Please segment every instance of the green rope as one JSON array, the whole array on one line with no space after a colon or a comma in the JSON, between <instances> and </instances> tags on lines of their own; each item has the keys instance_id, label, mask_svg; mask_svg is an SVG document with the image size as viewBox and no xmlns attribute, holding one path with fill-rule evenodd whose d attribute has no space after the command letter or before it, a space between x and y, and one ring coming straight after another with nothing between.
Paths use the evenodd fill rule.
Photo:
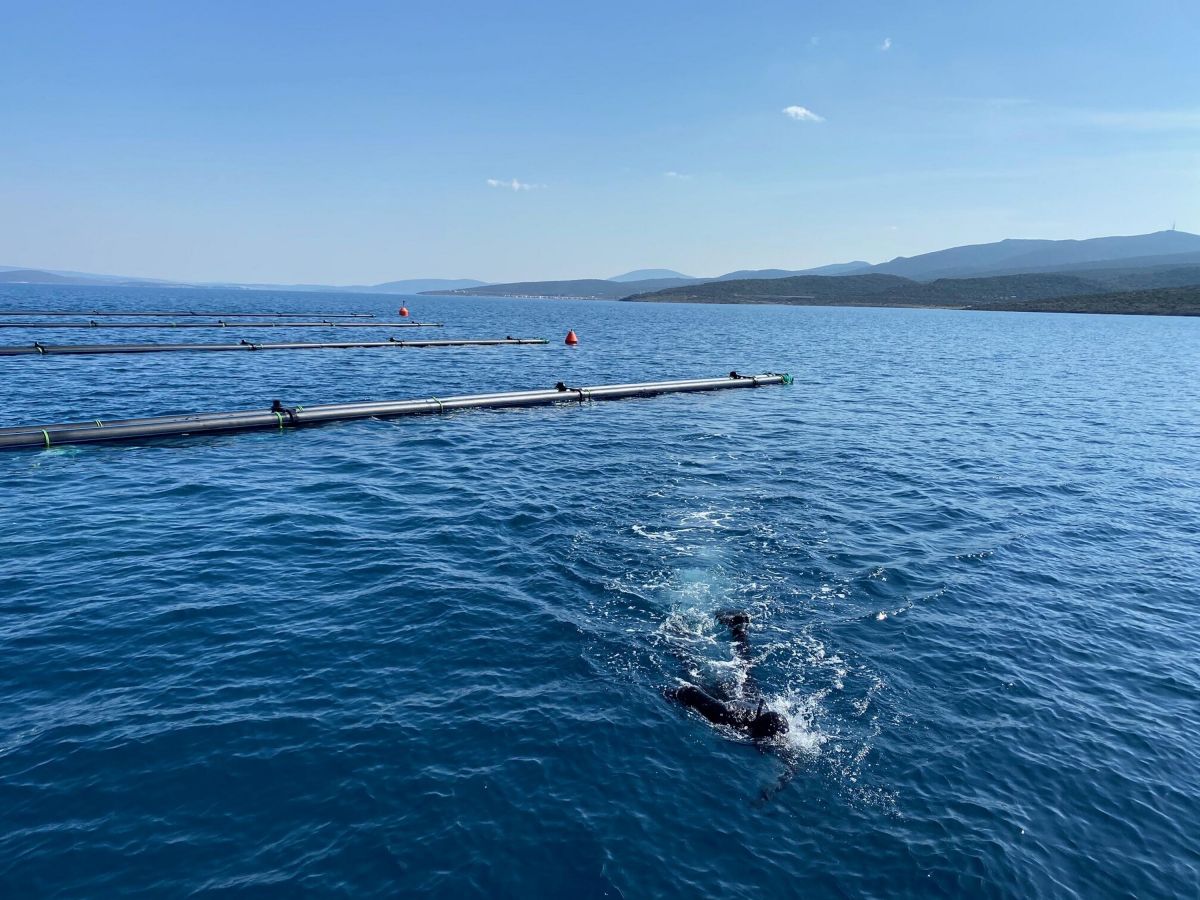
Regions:
<instances>
[{"instance_id":1,"label":"green rope","mask_svg":"<svg viewBox=\"0 0 1200 900\"><path fill-rule=\"evenodd\" d=\"M47 449L51 448L51 439L47 430L42 430L45 442L45 446Z\"/></svg>"}]
</instances>

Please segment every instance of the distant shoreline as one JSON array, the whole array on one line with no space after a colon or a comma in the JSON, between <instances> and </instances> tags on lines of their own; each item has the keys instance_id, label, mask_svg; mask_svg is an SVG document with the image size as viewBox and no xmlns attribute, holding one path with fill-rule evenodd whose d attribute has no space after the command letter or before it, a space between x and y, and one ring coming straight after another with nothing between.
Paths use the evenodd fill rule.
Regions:
<instances>
[{"instance_id":1,"label":"distant shoreline","mask_svg":"<svg viewBox=\"0 0 1200 900\"><path fill-rule=\"evenodd\" d=\"M754 301L736 300L652 299L651 298L624 298L619 302L650 303L694 303L700 305L819 307L832 308L906 309L981 312L1058 313L1084 315L1143 315L1147 316L1200 317L1200 300L1191 308L1172 310L1145 308L1134 305L1067 303L1059 304L1055 301L1032 301L1002 305L963 305L893 302L839 302L828 300L800 302L777 299ZM1086 297L1064 298L1078 302L1090 299ZM1098 295L1099 300L1109 295Z\"/></svg>"}]
</instances>

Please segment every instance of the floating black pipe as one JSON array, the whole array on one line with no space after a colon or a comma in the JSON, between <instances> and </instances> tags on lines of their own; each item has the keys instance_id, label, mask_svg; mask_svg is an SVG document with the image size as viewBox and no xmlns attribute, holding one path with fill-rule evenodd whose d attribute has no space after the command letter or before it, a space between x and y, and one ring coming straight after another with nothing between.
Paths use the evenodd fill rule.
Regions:
<instances>
[{"instance_id":1,"label":"floating black pipe","mask_svg":"<svg viewBox=\"0 0 1200 900\"><path fill-rule=\"evenodd\" d=\"M600 388L569 388L563 381L556 384L553 399L570 401L584 399L593 399L590 393L597 390L614 391L636 390L659 384L672 385L671 390L650 392L661 393L674 391L718 389L724 387L746 387L772 383L792 384L791 375L775 373L756 376L744 376L732 371L727 378L692 379L672 382L607 385ZM80 422L0 427L0 435L23 433L41 434L45 430L68 430L94 426L108 428L116 426L175 423L184 424L227 418L237 419L257 417L262 413L258 410L228 412L190 413L120 420L102 421L98 419ZM349 404L330 404L307 407L295 407L307 412L353 408L359 412L351 418L382 416L392 407L421 401L363 401ZM549 394L548 390L525 392L500 392L451 398L440 402L444 404L463 400L478 401L499 398L505 399L520 394ZM733 385L728 381L739 381Z\"/></svg>"},{"instance_id":2,"label":"floating black pipe","mask_svg":"<svg viewBox=\"0 0 1200 900\"><path fill-rule=\"evenodd\" d=\"M16 322L0 321L0 328L156 328L161 329L184 328L300 328L329 327L354 328L389 327L443 327L442 323L392 322L336 322L327 320L304 322L271 322L267 321L235 322L231 323L220 320L211 323L181 322L107 322L101 323L93 320L88 322Z\"/></svg>"},{"instance_id":3,"label":"floating black pipe","mask_svg":"<svg viewBox=\"0 0 1200 900\"><path fill-rule=\"evenodd\" d=\"M746 377L733 372L728 377L571 388L561 382L554 389L483 394L418 400L367 402L286 407L276 400L270 409L152 417L147 418L35 426L18 426L0 429L0 449L37 449L61 445L284 428L376 417L385 418L446 412L451 410L481 408L508 408L648 396L667 393L702 391L792 383L791 375L774 373Z\"/></svg>"},{"instance_id":4,"label":"floating black pipe","mask_svg":"<svg viewBox=\"0 0 1200 900\"><path fill-rule=\"evenodd\" d=\"M236 344L199 344L195 343L163 344L141 343L135 344L49 345L36 342L32 345L12 346L0 346L0 356L134 354L160 352L206 351L236 351L405 347L499 346L547 344L545 339L520 339L514 338L494 339L430 340L403 341L392 338L386 341L364 342L320 342L260 343L243 340Z\"/></svg>"},{"instance_id":5,"label":"floating black pipe","mask_svg":"<svg viewBox=\"0 0 1200 900\"><path fill-rule=\"evenodd\" d=\"M344 313L310 312L223 312L185 311L122 311L100 310L0 310L0 316L81 316L144 317L211 317L222 318L245 317L278 317L304 318L318 317L324 319L349 318L375 318L375 314L358 312Z\"/></svg>"}]
</instances>

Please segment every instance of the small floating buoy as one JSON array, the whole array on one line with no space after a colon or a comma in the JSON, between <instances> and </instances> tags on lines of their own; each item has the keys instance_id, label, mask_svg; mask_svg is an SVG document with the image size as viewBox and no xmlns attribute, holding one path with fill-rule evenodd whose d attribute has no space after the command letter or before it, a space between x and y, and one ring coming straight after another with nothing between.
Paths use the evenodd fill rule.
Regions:
<instances>
[{"instance_id":1,"label":"small floating buoy","mask_svg":"<svg viewBox=\"0 0 1200 900\"><path fill-rule=\"evenodd\" d=\"M402 306L399 310L399 315L402 317L406 317L409 315L409 311L406 306Z\"/></svg>"},{"instance_id":2,"label":"small floating buoy","mask_svg":"<svg viewBox=\"0 0 1200 900\"><path fill-rule=\"evenodd\" d=\"M565 344L573 346L578 344L579 340L576 334L573 330L569 330L569 331L565 339Z\"/></svg>"}]
</instances>

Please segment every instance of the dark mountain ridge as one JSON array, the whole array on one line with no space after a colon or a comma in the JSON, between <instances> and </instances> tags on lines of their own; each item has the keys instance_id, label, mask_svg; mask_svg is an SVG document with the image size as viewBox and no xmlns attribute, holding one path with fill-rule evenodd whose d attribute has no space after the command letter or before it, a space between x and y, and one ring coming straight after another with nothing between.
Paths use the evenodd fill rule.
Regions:
<instances>
[{"instance_id":1,"label":"dark mountain ridge","mask_svg":"<svg viewBox=\"0 0 1200 900\"><path fill-rule=\"evenodd\" d=\"M1200 253L1200 236L1172 230L1140 235L1104 237L1081 240L1038 240L1010 239L992 243L960 246L911 257L901 257L872 267L871 271L899 275L921 281L988 274L1027 272L1100 263L1118 264L1124 261L1138 259L1146 260L1165 255Z\"/></svg>"},{"instance_id":2,"label":"dark mountain ridge","mask_svg":"<svg viewBox=\"0 0 1200 900\"><path fill-rule=\"evenodd\" d=\"M842 276L805 276L781 279L710 282L631 296L627 300L643 302L768 303L799 305L931 306L948 308L1041 310L1053 308L1065 311L1071 305L1057 302L1078 297L1090 298L1079 309L1117 312L1128 311L1125 307L1186 309L1189 292L1200 292L1200 266L1153 269L1122 269L1094 270L1084 274L1056 273L1028 273L960 279L941 279L925 282L877 273ZM1115 305L1105 309L1101 296L1109 296ZM1130 296L1119 299L1117 295L1142 294L1135 304Z\"/></svg>"}]
</instances>

